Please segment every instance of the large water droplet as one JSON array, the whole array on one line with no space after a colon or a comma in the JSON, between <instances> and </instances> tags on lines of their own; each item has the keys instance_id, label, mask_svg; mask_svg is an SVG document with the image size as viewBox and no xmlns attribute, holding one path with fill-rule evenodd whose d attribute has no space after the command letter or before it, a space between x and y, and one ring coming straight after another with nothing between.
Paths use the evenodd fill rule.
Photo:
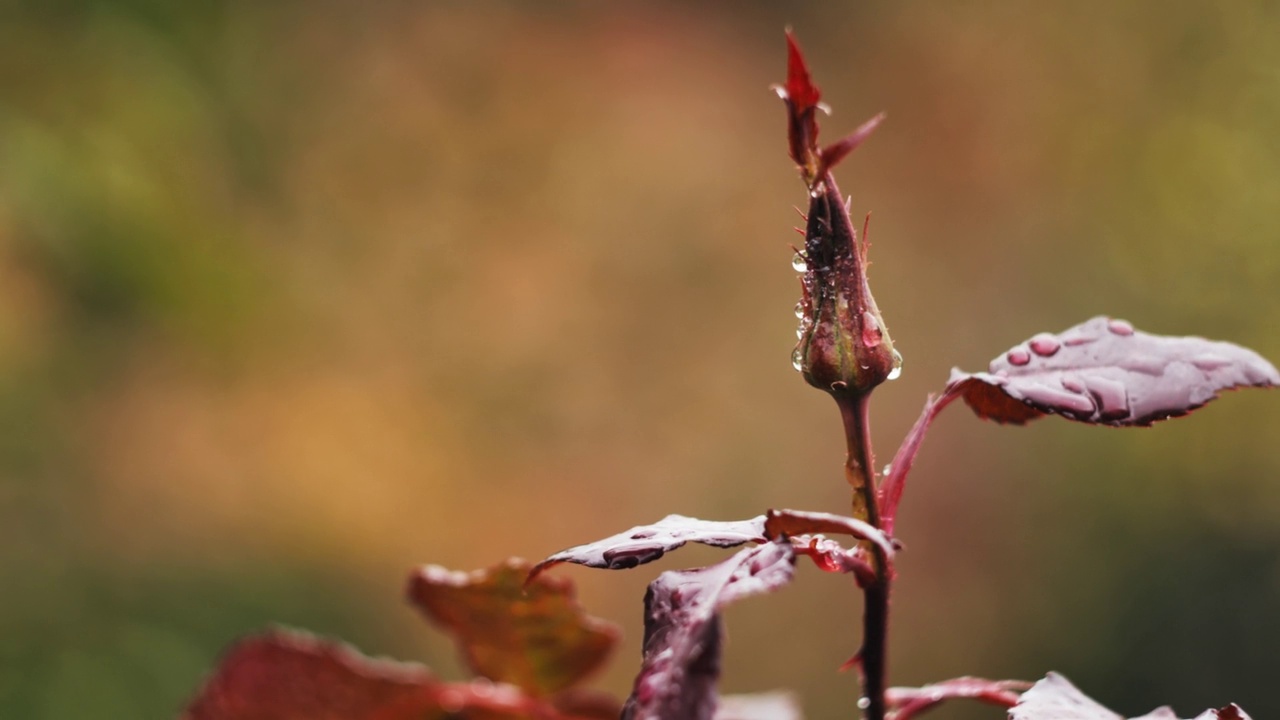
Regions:
<instances>
[{"instance_id":1,"label":"large water droplet","mask_svg":"<svg viewBox=\"0 0 1280 720\"><path fill-rule=\"evenodd\" d=\"M1029 352L1021 348L1014 348L1007 353L1006 358L1011 365L1018 366L1026 366L1030 361L1031 357Z\"/></svg>"},{"instance_id":2,"label":"large water droplet","mask_svg":"<svg viewBox=\"0 0 1280 720\"><path fill-rule=\"evenodd\" d=\"M1046 357L1056 354L1061 347L1061 343L1053 336L1047 333L1041 333L1032 338L1029 343L1030 348L1035 354Z\"/></svg>"},{"instance_id":3,"label":"large water droplet","mask_svg":"<svg viewBox=\"0 0 1280 720\"><path fill-rule=\"evenodd\" d=\"M1108 328L1111 333L1121 336L1129 336L1133 335L1134 331L1133 325L1124 320L1118 319L1113 319L1108 322Z\"/></svg>"},{"instance_id":4,"label":"large water droplet","mask_svg":"<svg viewBox=\"0 0 1280 720\"><path fill-rule=\"evenodd\" d=\"M796 252L793 257L792 262L792 268L797 272L805 272L808 270L805 256L800 252Z\"/></svg>"},{"instance_id":5,"label":"large water droplet","mask_svg":"<svg viewBox=\"0 0 1280 720\"><path fill-rule=\"evenodd\" d=\"M801 347L797 346L793 351L791 358L791 362L794 370L798 371L802 371L802 365L803 353Z\"/></svg>"},{"instance_id":6,"label":"large water droplet","mask_svg":"<svg viewBox=\"0 0 1280 720\"><path fill-rule=\"evenodd\" d=\"M901 376L903 365L903 356L895 349L892 354L893 360L893 366L892 368L886 377L887 380L895 380Z\"/></svg>"},{"instance_id":7,"label":"large water droplet","mask_svg":"<svg viewBox=\"0 0 1280 720\"><path fill-rule=\"evenodd\" d=\"M883 331L875 315L869 312L862 312L862 342L865 348L875 348L880 344L883 336Z\"/></svg>"}]
</instances>

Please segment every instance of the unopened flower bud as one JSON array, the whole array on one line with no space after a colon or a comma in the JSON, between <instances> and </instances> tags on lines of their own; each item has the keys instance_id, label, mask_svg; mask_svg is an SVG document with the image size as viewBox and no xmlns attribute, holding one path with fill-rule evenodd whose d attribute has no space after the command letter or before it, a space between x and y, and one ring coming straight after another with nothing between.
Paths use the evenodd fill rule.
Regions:
<instances>
[{"instance_id":1,"label":"unopened flower bud","mask_svg":"<svg viewBox=\"0 0 1280 720\"><path fill-rule=\"evenodd\" d=\"M821 149L817 144L818 130L815 110L820 108L820 92L813 83L794 39L789 35L788 75L786 85L776 89L787 105L789 150L809 190L810 199L803 247L793 264L802 274L802 298L797 310L800 319L799 342L793 354L793 363L811 385L836 395L862 395L900 373L902 358L895 350L867 282L866 236L859 241L847 207L829 171L871 134L884 115L874 117L842 140Z\"/></svg>"}]
</instances>

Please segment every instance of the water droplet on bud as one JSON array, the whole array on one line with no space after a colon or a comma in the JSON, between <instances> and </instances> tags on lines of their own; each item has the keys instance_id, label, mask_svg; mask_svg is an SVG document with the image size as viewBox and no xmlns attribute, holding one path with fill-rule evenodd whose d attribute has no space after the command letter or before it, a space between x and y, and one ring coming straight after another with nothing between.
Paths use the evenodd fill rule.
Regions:
<instances>
[{"instance_id":1,"label":"water droplet on bud","mask_svg":"<svg viewBox=\"0 0 1280 720\"><path fill-rule=\"evenodd\" d=\"M805 272L808 270L806 260L802 253L796 252L792 260L792 268L797 272Z\"/></svg>"},{"instance_id":2,"label":"water droplet on bud","mask_svg":"<svg viewBox=\"0 0 1280 720\"><path fill-rule=\"evenodd\" d=\"M892 368L886 377L887 380L895 380L901 376L903 365L903 356L895 349L892 354L893 360L893 366Z\"/></svg>"},{"instance_id":3,"label":"water droplet on bud","mask_svg":"<svg viewBox=\"0 0 1280 720\"><path fill-rule=\"evenodd\" d=\"M864 710L868 709L870 706L870 699L867 697L862 697L858 699L856 704L859 709Z\"/></svg>"},{"instance_id":4,"label":"water droplet on bud","mask_svg":"<svg viewBox=\"0 0 1280 720\"><path fill-rule=\"evenodd\" d=\"M802 319L805 314L804 308L802 302L797 302L794 309L794 313L797 319Z\"/></svg>"},{"instance_id":5,"label":"water droplet on bud","mask_svg":"<svg viewBox=\"0 0 1280 720\"><path fill-rule=\"evenodd\" d=\"M802 363L803 355L802 348L798 346L793 351L791 358L792 368L797 371L802 371Z\"/></svg>"},{"instance_id":6,"label":"water droplet on bud","mask_svg":"<svg viewBox=\"0 0 1280 720\"><path fill-rule=\"evenodd\" d=\"M865 348L876 348L880 343L883 336L883 332L877 319L872 313L864 312L862 315L862 342Z\"/></svg>"}]
</instances>

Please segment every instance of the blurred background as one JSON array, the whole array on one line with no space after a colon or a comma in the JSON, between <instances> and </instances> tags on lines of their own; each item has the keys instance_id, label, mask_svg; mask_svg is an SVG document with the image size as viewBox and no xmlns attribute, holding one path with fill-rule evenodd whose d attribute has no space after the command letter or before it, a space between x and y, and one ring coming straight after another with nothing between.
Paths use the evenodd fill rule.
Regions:
<instances>
[{"instance_id":1,"label":"blurred background","mask_svg":"<svg viewBox=\"0 0 1280 720\"><path fill-rule=\"evenodd\" d=\"M768 86L784 78L783 26L794 26L834 114L824 125L833 139L882 109L890 119L837 173L857 215L873 209L872 282L906 369L875 396L873 429L882 463L954 364L973 371L1019 340L1108 312L1154 332L1229 338L1280 359L1280 300L1280 7L1268 2L1005 2L415 3L82 1L6 2L0 24L0 717L30 719L171 718L232 639L279 621L461 676L452 647L403 602L402 581L417 563L476 569L515 554L533 558L675 512L717 519L746 518L772 506L844 511L843 448L836 407L789 368L799 282L789 265L802 188L785 152L783 108ZM1258 718L1280 715L1274 676L1280 652L1280 396L1249 391L1152 430L1118 432L1049 420L1019 430L978 422L957 406L938 422L917 463L898 528L904 541L892 636L893 683L916 684L962 674L1035 679L1056 668L1096 698L1132 716L1170 702L1186 717L1235 699ZM848 581L804 567L794 588L731 609L725 690L795 689L811 718L849 717L855 679L835 670L857 647L859 602ZM627 639L599 685L625 695L638 662L643 588L660 570L709 562L725 553L694 547L630 573L565 568L591 612L621 623ZM950 706L938 718L1000 718L997 709Z\"/></svg>"}]
</instances>

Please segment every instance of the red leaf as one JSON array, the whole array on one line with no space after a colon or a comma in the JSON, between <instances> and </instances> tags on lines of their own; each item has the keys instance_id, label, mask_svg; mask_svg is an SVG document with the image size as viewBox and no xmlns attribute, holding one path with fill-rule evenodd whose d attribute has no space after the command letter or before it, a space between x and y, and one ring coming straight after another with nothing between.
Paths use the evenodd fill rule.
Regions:
<instances>
[{"instance_id":1,"label":"red leaf","mask_svg":"<svg viewBox=\"0 0 1280 720\"><path fill-rule=\"evenodd\" d=\"M1001 680L997 681L972 677L961 677L916 688L890 688L886 693L887 704L894 709L893 720L906 720L926 711L947 700L956 699L971 699L1010 708L1018 702L1018 691L1028 689L1032 684L1022 681Z\"/></svg>"},{"instance_id":2,"label":"red leaf","mask_svg":"<svg viewBox=\"0 0 1280 720\"><path fill-rule=\"evenodd\" d=\"M612 625L586 615L575 599L572 585L568 580L543 577L526 581L530 571L527 562L514 560L487 570L470 573L453 572L437 566L423 566L409 580L408 596L428 617L453 635L468 666L476 673L491 680L511 683L535 695L549 695L574 685L600 667L618 639L619 631Z\"/></svg>"},{"instance_id":3,"label":"red leaf","mask_svg":"<svg viewBox=\"0 0 1280 720\"><path fill-rule=\"evenodd\" d=\"M622 716L624 720L711 720L717 704L716 682L719 676L721 632L720 610L729 604L745 597L777 589L791 582L794 571L795 552L789 543L775 542L741 551L728 560L707 568L664 572L650 585L645 600L644 662Z\"/></svg>"},{"instance_id":4,"label":"red leaf","mask_svg":"<svg viewBox=\"0 0 1280 720\"><path fill-rule=\"evenodd\" d=\"M534 566L530 576L531 580L548 567L561 562L570 562L595 568L626 569L653 561L689 542L695 542L721 548L735 547L749 542L765 542L764 526L765 516L742 521L709 521L672 514L655 523L636 527L598 541L566 549L551 556Z\"/></svg>"},{"instance_id":5,"label":"red leaf","mask_svg":"<svg viewBox=\"0 0 1280 720\"><path fill-rule=\"evenodd\" d=\"M579 714L570 708L563 711L521 692L517 687L480 680L467 683L442 683L420 665L368 658L347 645L293 631L277 630L239 641L226 652L220 664L182 715L183 720L443 720L450 717L471 720L594 720L608 716Z\"/></svg>"},{"instance_id":6,"label":"red leaf","mask_svg":"<svg viewBox=\"0 0 1280 720\"><path fill-rule=\"evenodd\" d=\"M1050 673L1023 694L1016 705L1009 711L1009 720L1124 720L1122 716L1110 710L1088 697L1058 673ZM1248 716L1237 706L1233 704L1219 710L1210 710L1198 716L1196 720L1248 720ZM1176 714L1167 706L1132 720L1177 720Z\"/></svg>"},{"instance_id":7,"label":"red leaf","mask_svg":"<svg viewBox=\"0 0 1280 720\"><path fill-rule=\"evenodd\" d=\"M1004 423L1021 424L1048 413L1083 422L1114 426L1145 426L1159 420L1183 415L1210 402L1220 391L1242 387L1269 387L1280 384L1280 372L1254 351L1230 343L1210 341L1197 337L1164 337L1136 331L1125 321L1097 317L1057 335L1039 334L991 362L989 373L954 373L946 393L961 395L978 416Z\"/></svg>"},{"instance_id":8,"label":"red leaf","mask_svg":"<svg viewBox=\"0 0 1280 720\"><path fill-rule=\"evenodd\" d=\"M420 689L435 687L439 682L422 666L370 659L349 646L286 630L274 630L262 635L241 640L225 653L217 670L206 682L183 716L187 720L346 720L369 717L378 710L415 696Z\"/></svg>"}]
</instances>

